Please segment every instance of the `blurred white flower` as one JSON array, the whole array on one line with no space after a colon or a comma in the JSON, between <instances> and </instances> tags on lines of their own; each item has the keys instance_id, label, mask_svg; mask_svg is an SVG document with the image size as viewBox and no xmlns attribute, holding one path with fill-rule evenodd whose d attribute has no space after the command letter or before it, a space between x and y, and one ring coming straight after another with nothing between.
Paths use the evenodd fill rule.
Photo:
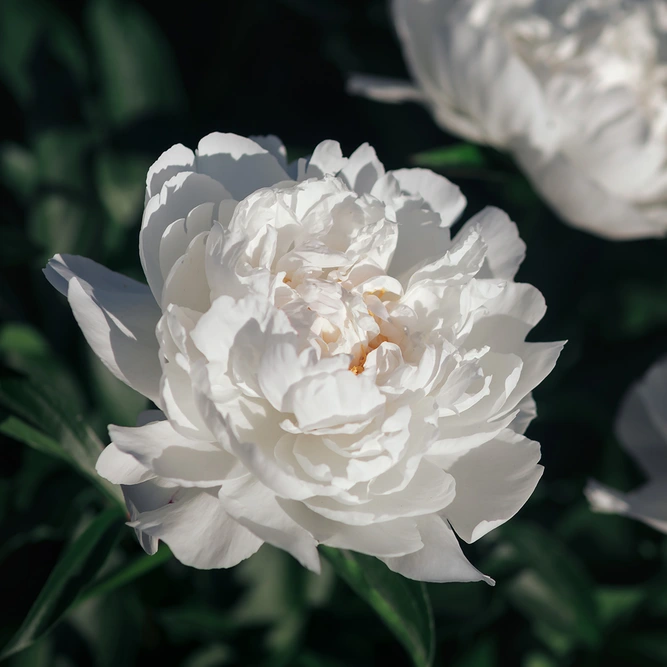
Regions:
<instances>
[{"instance_id":1,"label":"blurred white flower","mask_svg":"<svg viewBox=\"0 0 667 667\"><path fill-rule=\"evenodd\" d=\"M415 85L365 76L352 77L349 89L383 101L417 100L427 105L442 128L470 140L511 152L542 196L571 224L608 238L623 239L663 236L667 231L667 6L663 0L392 0L393 17Z\"/></svg>"},{"instance_id":2,"label":"blurred white flower","mask_svg":"<svg viewBox=\"0 0 667 667\"><path fill-rule=\"evenodd\" d=\"M631 387L621 405L616 425L616 434L622 445L648 479L647 483L632 492L622 493L591 480L584 491L593 509L598 512L621 514L640 520L662 532L667 532L667 359L663 359L652 367L641 380Z\"/></svg>"},{"instance_id":3,"label":"blurred white flower","mask_svg":"<svg viewBox=\"0 0 667 667\"><path fill-rule=\"evenodd\" d=\"M146 551L154 552L161 538L183 563L201 568L230 567L254 553L264 541L284 549L313 571L319 571L318 543L380 557L390 568L411 578L432 581L489 580L466 561L454 533L471 543L514 515L530 496L541 474L539 445L521 435L536 412L529 392L554 368L561 343L525 343L526 334L542 317L546 308L538 289L512 281L525 252L515 226L502 211L488 208L469 220L452 241L448 229L466 205L457 186L424 169L386 171L369 145L362 145L347 159L333 140L319 144L310 158L287 164L283 145L274 137L247 138L218 132L203 138L195 152L177 144L150 168L139 249L148 287L81 257L57 256L50 261L45 274L67 298L89 344L115 375L156 403L160 410L143 414L136 428L110 426L111 442L98 461L99 474L123 487L134 526Z\"/></svg>"}]
</instances>

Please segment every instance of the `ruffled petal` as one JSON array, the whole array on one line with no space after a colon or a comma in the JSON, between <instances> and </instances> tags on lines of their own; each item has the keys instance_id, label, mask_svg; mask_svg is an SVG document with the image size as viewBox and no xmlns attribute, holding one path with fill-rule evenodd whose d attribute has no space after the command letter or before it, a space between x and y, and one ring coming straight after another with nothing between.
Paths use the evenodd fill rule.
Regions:
<instances>
[{"instance_id":1,"label":"ruffled petal","mask_svg":"<svg viewBox=\"0 0 667 667\"><path fill-rule=\"evenodd\" d=\"M256 552L262 544L262 540L242 526L229 516L213 491L209 492L196 489L183 489L175 493L167 504L155 510L140 512L135 520L128 524L142 533L165 542L181 563L200 569L227 568L232 567Z\"/></svg>"},{"instance_id":2,"label":"ruffled petal","mask_svg":"<svg viewBox=\"0 0 667 667\"><path fill-rule=\"evenodd\" d=\"M435 515L431 515L418 518L417 523L424 547L418 551L398 558L382 558L390 569L410 579L434 583L484 581L489 584L494 585L493 579L479 572L467 559L463 553L454 533L445 520Z\"/></svg>"},{"instance_id":3,"label":"ruffled petal","mask_svg":"<svg viewBox=\"0 0 667 667\"><path fill-rule=\"evenodd\" d=\"M49 282L67 297L75 317L89 345L110 371L117 377L134 389L159 405L159 388L161 373L155 329L160 316L160 311L148 288L140 283L107 269L89 259L68 255L56 255L49 262L44 272Z\"/></svg>"},{"instance_id":4,"label":"ruffled petal","mask_svg":"<svg viewBox=\"0 0 667 667\"><path fill-rule=\"evenodd\" d=\"M543 467L537 464L540 458L540 444L506 429L491 441L472 450L457 460L448 470L456 482L456 495L452 503L446 508L444 515L461 538L470 544L508 520L523 506L534 490L543 472Z\"/></svg>"},{"instance_id":5,"label":"ruffled petal","mask_svg":"<svg viewBox=\"0 0 667 667\"><path fill-rule=\"evenodd\" d=\"M222 449L218 444L189 439L178 433L168 421L160 421L133 428L110 425L109 432L113 445L121 452L132 457L156 476L169 480L181 486L212 487L220 486L221 482L226 479L238 463L237 459Z\"/></svg>"},{"instance_id":6,"label":"ruffled petal","mask_svg":"<svg viewBox=\"0 0 667 667\"><path fill-rule=\"evenodd\" d=\"M199 142L196 154L196 166L199 173L208 175L220 183L239 201L260 188L274 185L283 181L291 180L284 167L274 154L251 139L231 133L214 132L206 136Z\"/></svg>"},{"instance_id":7,"label":"ruffled petal","mask_svg":"<svg viewBox=\"0 0 667 667\"><path fill-rule=\"evenodd\" d=\"M305 567L319 574L321 567L315 538L287 514L280 505L274 493L252 476L247 475L238 479L225 483L219 492L220 501L227 511L241 524L264 541L288 552Z\"/></svg>"},{"instance_id":8,"label":"ruffled petal","mask_svg":"<svg viewBox=\"0 0 667 667\"><path fill-rule=\"evenodd\" d=\"M99 475L114 484L135 485L146 481L156 476L150 469L143 465L133 456L120 450L115 444L111 443L101 453L96 463L96 470Z\"/></svg>"}]
</instances>

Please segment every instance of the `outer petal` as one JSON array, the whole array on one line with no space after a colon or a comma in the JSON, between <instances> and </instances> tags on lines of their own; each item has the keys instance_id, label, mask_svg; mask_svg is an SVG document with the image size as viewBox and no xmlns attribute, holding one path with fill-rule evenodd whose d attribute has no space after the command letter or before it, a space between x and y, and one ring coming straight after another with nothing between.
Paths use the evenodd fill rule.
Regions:
<instances>
[{"instance_id":1,"label":"outer petal","mask_svg":"<svg viewBox=\"0 0 667 667\"><path fill-rule=\"evenodd\" d=\"M378 557L398 557L422 549L423 545L415 519L398 519L368 526L353 526L329 520L309 510L303 503L279 499L280 506L301 525L307 528L319 543L337 548L346 549Z\"/></svg>"},{"instance_id":2,"label":"outer petal","mask_svg":"<svg viewBox=\"0 0 667 667\"><path fill-rule=\"evenodd\" d=\"M472 450L456 461L449 470L456 481L456 496L444 513L459 536L467 542L473 542L508 520L522 507L534 490L543 472L543 467L537 464L540 457L540 444L506 429L490 442Z\"/></svg>"},{"instance_id":3,"label":"outer petal","mask_svg":"<svg viewBox=\"0 0 667 667\"><path fill-rule=\"evenodd\" d=\"M165 183L174 176L181 172L194 170L195 158L194 152L181 144L177 144L166 150L150 168L147 175L146 184L146 202L154 196L158 194Z\"/></svg>"},{"instance_id":4,"label":"outer petal","mask_svg":"<svg viewBox=\"0 0 667 667\"><path fill-rule=\"evenodd\" d=\"M304 174L304 178L322 177L327 174L335 175L343 169L349 160L343 156L340 145L337 141L327 140L322 142L317 146L308 160L306 169Z\"/></svg>"},{"instance_id":5,"label":"outer petal","mask_svg":"<svg viewBox=\"0 0 667 667\"><path fill-rule=\"evenodd\" d=\"M215 494L196 489L183 489L174 495L169 503L157 509L140 513L130 525L148 535L163 541L168 545L178 560L184 564L201 569L224 568L232 567L256 552L262 544L261 540L231 518L225 511Z\"/></svg>"},{"instance_id":6,"label":"outer petal","mask_svg":"<svg viewBox=\"0 0 667 667\"><path fill-rule=\"evenodd\" d=\"M483 574L473 567L463 553L453 531L444 520L435 515L418 518L417 521L424 547L417 552L396 558L382 558L390 569L408 578L421 581L441 583L448 582L460 582L483 581L492 585L496 583L491 578Z\"/></svg>"},{"instance_id":7,"label":"outer petal","mask_svg":"<svg viewBox=\"0 0 667 667\"><path fill-rule=\"evenodd\" d=\"M223 484L219 494L222 505L237 521L263 540L289 552L305 567L315 572L320 573L320 562L317 550L317 543L312 534L291 518L280 505L274 493L250 475Z\"/></svg>"},{"instance_id":8,"label":"outer petal","mask_svg":"<svg viewBox=\"0 0 667 667\"><path fill-rule=\"evenodd\" d=\"M370 193L377 180L384 175L385 171L383 164L380 162L374 149L368 143L364 143L357 148L350 156L345 166L340 172L339 176L344 180L349 187L359 194Z\"/></svg>"},{"instance_id":9,"label":"outer petal","mask_svg":"<svg viewBox=\"0 0 667 667\"><path fill-rule=\"evenodd\" d=\"M161 374L155 328L160 316L160 311L146 286L110 270L88 259L69 255L55 255L44 271L49 282L67 297L76 319L92 349L112 373L131 387L159 405L159 385Z\"/></svg>"},{"instance_id":10,"label":"outer petal","mask_svg":"<svg viewBox=\"0 0 667 667\"><path fill-rule=\"evenodd\" d=\"M494 207L487 207L474 216L464 225L459 233L465 235L471 227L476 227L487 247L486 261L488 265L490 277L506 279L513 279L525 256L526 247L524 242L520 239L517 227L505 212Z\"/></svg>"},{"instance_id":11,"label":"outer petal","mask_svg":"<svg viewBox=\"0 0 667 667\"><path fill-rule=\"evenodd\" d=\"M585 494L589 501L593 510L602 513L610 513L624 515L641 521L662 532L667 534L667 480L664 478L648 484L635 491L628 493L623 493L605 486L593 480L589 481L585 489Z\"/></svg>"},{"instance_id":12,"label":"outer petal","mask_svg":"<svg viewBox=\"0 0 667 667\"><path fill-rule=\"evenodd\" d=\"M550 156L543 155L531 146L523 144L515 147L515 156L525 172L542 195L566 221L578 228L615 240L626 240L664 236L667 231L667 227L658 224L647 216L637 207L617 196L614 192L608 191L594 181L591 176L561 153Z\"/></svg>"},{"instance_id":13,"label":"outer petal","mask_svg":"<svg viewBox=\"0 0 667 667\"><path fill-rule=\"evenodd\" d=\"M155 476L153 472L145 466L140 463L136 458L129 454L120 450L115 444L111 443L103 450L98 459L96 465L96 470L98 474L109 481L113 484L133 485L138 484L153 478Z\"/></svg>"},{"instance_id":14,"label":"outer petal","mask_svg":"<svg viewBox=\"0 0 667 667\"><path fill-rule=\"evenodd\" d=\"M464 3L446 3L434 1L394 0L392 4L394 21L411 71L429 102L437 121L446 129L480 143L487 143L501 148L507 145L513 136L528 134L542 140L550 134L544 99L537 80L527 66L517 57L513 55L504 37L489 30L479 30L462 21L453 20L450 15Z\"/></svg>"},{"instance_id":15,"label":"outer petal","mask_svg":"<svg viewBox=\"0 0 667 667\"><path fill-rule=\"evenodd\" d=\"M159 195L155 195L147 204L144 212L139 239L140 258L147 280L156 300L160 304L164 277L160 263L160 252L163 236L168 227L177 220L187 218L191 211L202 204L213 203L216 207L222 200L231 199L229 192L217 181L206 175L189 172L182 172L168 180L163 186Z\"/></svg>"},{"instance_id":16,"label":"outer petal","mask_svg":"<svg viewBox=\"0 0 667 667\"><path fill-rule=\"evenodd\" d=\"M618 434L629 452L637 461L649 477L667 477L667 410L664 400L667 390L667 360L663 359L651 367L626 400L618 419L617 426ZM637 409L633 394L642 402L643 412ZM660 448L656 447L654 433L660 437ZM636 423L646 415L643 424Z\"/></svg>"},{"instance_id":17,"label":"outer petal","mask_svg":"<svg viewBox=\"0 0 667 667\"><path fill-rule=\"evenodd\" d=\"M169 503L179 488L156 478L133 485L125 485L121 487L130 516L131 521L137 520L142 512L149 512L157 509ZM150 556L157 552L159 544L158 538L154 537L135 528L137 538L142 547Z\"/></svg>"},{"instance_id":18,"label":"outer petal","mask_svg":"<svg viewBox=\"0 0 667 667\"><path fill-rule=\"evenodd\" d=\"M226 479L237 464L237 459L220 448L217 444L188 439L177 432L168 421L159 421L135 428L110 426L109 433L115 447L122 452L133 457L141 464L158 476L183 486L209 487L218 486Z\"/></svg>"},{"instance_id":19,"label":"outer petal","mask_svg":"<svg viewBox=\"0 0 667 667\"><path fill-rule=\"evenodd\" d=\"M424 101L424 96L416 87L407 81L397 79L359 74L355 74L348 79L347 86L347 91L351 94L355 94L367 97L376 101L388 103L397 103L409 101L413 101L417 102Z\"/></svg>"},{"instance_id":20,"label":"outer petal","mask_svg":"<svg viewBox=\"0 0 667 667\"><path fill-rule=\"evenodd\" d=\"M199 173L206 174L223 184L233 197L239 201L260 188L274 185L291 179L275 155L252 140L235 134L214 132L203 138L198 144L196 165Z\"/></svg>"},{"instance_id":21,"label":"outer petal","mask_svg":"<svg viewBox=\"0 0 667 667\"><path fill-rule=\"evenodd\" d=\"M419 168L393 170L387 173L392 175L398 183L402 192L412 196L418 196L436 213L440 216L440 227L450 227L466 207L466 200L458 187L446 178L427 169Z\"/></svg>"}]
</instances>

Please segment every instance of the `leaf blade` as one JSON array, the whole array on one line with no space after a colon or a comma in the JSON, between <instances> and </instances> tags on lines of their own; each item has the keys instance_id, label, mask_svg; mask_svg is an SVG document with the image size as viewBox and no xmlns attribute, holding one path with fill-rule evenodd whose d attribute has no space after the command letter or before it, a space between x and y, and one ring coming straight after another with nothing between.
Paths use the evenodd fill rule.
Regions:
<instances>
[{"instance_id":1,"label":"leaf blade","mask_svg":"<svg viewBox=\"0 0 667 667\"><path fill-rule=\"evenodd\" d=\"M80 593L98 572L104 563L124 524L124 517L118 509L114 508L100 512L82 534L68 546L48 578L43 588L17 632L0 654L0 661L28 647L51 630L69 609Z\"/></svg>"},{"instance_id":2,"label":"leaf blade","mask_svg":"<svg viewBox=\"0 0 667 667\"><path fill-rule=\"evenodd\" d=\"M415 667L429 667L433 665L435 646L434 621L429 599L423 583L409 580L391 571L380 561L372 557L345 550L340 550L321 546L320 551L332 565L337 574L363 599L372 607L401 643L409 654Z\"/></svg>"}]
</instances>

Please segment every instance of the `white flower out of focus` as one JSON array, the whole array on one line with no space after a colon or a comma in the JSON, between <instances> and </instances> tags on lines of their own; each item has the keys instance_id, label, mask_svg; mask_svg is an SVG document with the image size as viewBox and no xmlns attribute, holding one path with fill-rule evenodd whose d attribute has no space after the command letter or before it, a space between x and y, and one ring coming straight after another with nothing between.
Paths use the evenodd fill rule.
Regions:
<instances>
[{"instance_id":1,"label":"white flower out of focus","mask_svg":"<svg viewBox=\"0 0 667 667\"><path fill-rule=\"evenodd\" d=\"M525 173L545 199L572 225L608 238L623 239L663 236L667 231L667 6L663 0L392 0L393 17L415 85L363 76L351 79L351 90L385 102L420 101L428 106L442 128L470 140L512 152Z\"/></svg>"},{"instance_id":2,"label":"white flower out of focus","mask_svg":"<svg viewBox=\"0 0 667 667\"><path fill-rule=\"evenodd\" d=\"M641 380L631 387L621 405L616 424L616 434L622 445L648 479L647 483L630 493L622 493L591 480L584 491L593 509L598 512L620 514L640 520L663 533L667 533L667 404L665 400L667 393L667 359L663 359L652 367Z\"/></svg>"},{"instance_id":3,"label":"white flower out of focus","mask_svg":"<svg viewBox=\"0 0 667 667\"><path fill-rule=\"evenodd\" d=\"M247 138L218 132L205 137L194 152L178 144L163 154L148 172L146 202L140 237L140 255L148 287L81 257L55 255L46 269L47 278L66 296L91 347L115 375L153 401L160 410L143 413L136 428L110 426L111 443L98 460L98 473L123 488L133 525L144 548L151 554L162 539L183 563L200 568L230 567L253 554L265 541L287 551L310 570L319 571L318 544L374 555L408 578L431 581L490 581L467 561L454 534L471 543L512 517L531 495L541 474L539 445L522 435L536 411L530 392L552 369L563 344L525 342L526 335L545 313L543 297L533 286L512 281L525 252L515 226L502 211L489 208L474 216L452 240L448 229L466 205L458 187L427 169L387 171L366 144L345 159L337 142L321 142L310 157L288 165L283 145L274 137Z\"/></svg>"}]
</instances>

